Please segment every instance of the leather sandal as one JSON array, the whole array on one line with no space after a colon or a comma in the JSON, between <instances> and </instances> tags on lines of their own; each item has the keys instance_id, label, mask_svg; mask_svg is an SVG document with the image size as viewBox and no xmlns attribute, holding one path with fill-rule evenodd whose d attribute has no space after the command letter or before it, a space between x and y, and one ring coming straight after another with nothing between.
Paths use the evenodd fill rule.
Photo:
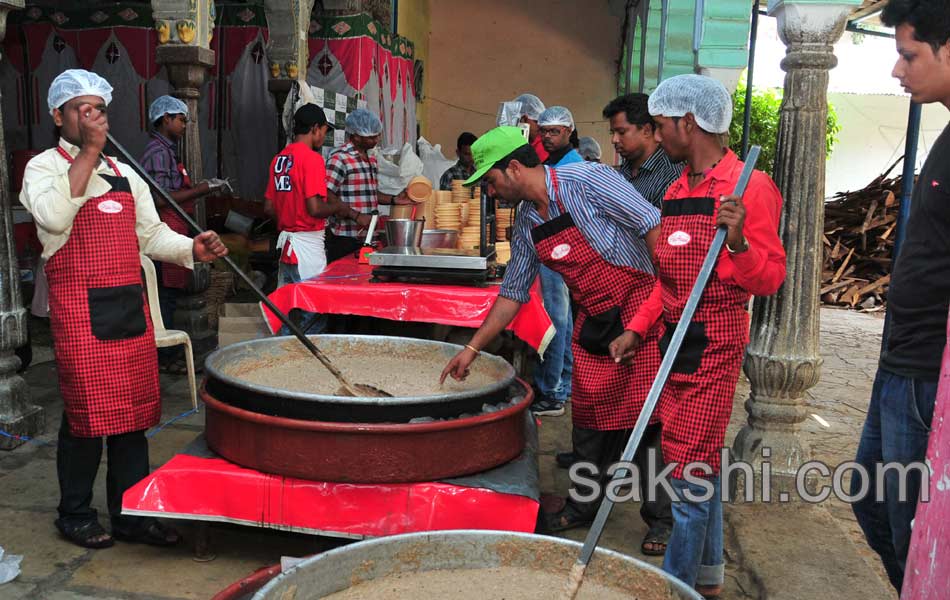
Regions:
<instances>
[{"instance_id":1,"label":"leather sandal","mask_svg":"<svg viewBox=\"0 0 950 600\"><path fill-rule=\"evenodd\" d=\"M668 528L662 527L650 528L642 541L640 549L643 554L649 556L661 556L665 554L671 532Z\"/></svg>"},{"instance_id":2,"label":"leather sandal","mask_svg":"<svg viewBox=\"0 0 950 600\"><path fill-rule=\"evenodd\" d=\"M70 523L61 519L55 519L54 524L63 537L68 540L81 547L93 549L101 549L110 547L114 545L114 538L103 528L99 522L95 519L81 523L75 524Z\"/></svg>"},{"instance_id":3,"label":"leather sandal","mask_svg":"<svg viewBox=\"0 0 950 600\"><path fill-rule=\"evenodd\" d=\"M137 531L133 532L124 531L114 527L113 535L117 540L129 543L140 543L157 546L172 546L178 544L181 540L180 534L173 528L158 521L157 519L149 518L144 523Z\"/></svg>"}]
</instances>

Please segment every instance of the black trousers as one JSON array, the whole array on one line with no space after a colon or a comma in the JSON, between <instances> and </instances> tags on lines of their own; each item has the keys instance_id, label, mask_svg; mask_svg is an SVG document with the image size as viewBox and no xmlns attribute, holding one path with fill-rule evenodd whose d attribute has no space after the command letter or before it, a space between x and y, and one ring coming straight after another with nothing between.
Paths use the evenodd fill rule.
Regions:
<instances>
[{"instance_id":1,"label":"black trousers","mask_svg":"<svg viewBox=\"0 0 950 600\"><path fill-rule=\"evenodd\" d=\"M633 462L637 465L640 475L639 481L640 495L642 499L640 513L642 518L650 529L659 528L672 529L673 523L670 498L663 488L658 486L654 500L649 499L648 488L648 470L650 466L650 449L654 449L653 458L653 473L660 473L665 465L662 457L661 444L661 425L658 423L647 427ZM631 429L608 431L591 430L574 427L572 432L573 450L577 462L590 462L598 466L603 486L610 478L606 473L609 466L619 460L631 433ZM580 503L568 498L568 502L576 512L592 519L600 505L600 498L593 502Z\"/></svg>"},{"instance_id":2,"label":"black trousers","mask_svg":"<svg viewBox=\"0 0 950 600\"><path fill-rule=\"evenodd\" d=\"M357 252L362 245L362 241L356 237L340 236L334 235L328 228L325 235L325 244L327 259L327 265L350 254Z\"/></svg>"},{"instance_id":3,"label":"black trousers","mask_svg":"<svg viewBox=\"0 0 950 600\"><path fill-rule=\"evenodd\" d=\"M59 433L57 453L57 471L61 494L58 510L61 520L73 524L81 524L97 518L97 511L91 507L94 485L102 454L102 437L82 438L71 435L67 417L64 413ZM142 517L121 516L122 494L149 474L148 445L144 430L107 437L107 505L113 526L128 531L136 529L142 523Z\"/></svg>"}]
</instances>

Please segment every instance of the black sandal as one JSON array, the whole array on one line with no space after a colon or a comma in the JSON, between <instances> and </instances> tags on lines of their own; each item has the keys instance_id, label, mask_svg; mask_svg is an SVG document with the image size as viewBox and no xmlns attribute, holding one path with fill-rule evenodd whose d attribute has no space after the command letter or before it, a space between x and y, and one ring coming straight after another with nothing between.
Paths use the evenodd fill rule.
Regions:
<instances>
[{"instance_id":1,"label":"black sandal","mask_svg":"<svg viewBox=\"0 0 950 600\"><path fill-rule=\"evenodd\" d=\"M590 525L593 521L593 516L590 517L580 514L569 501L561 510L555 513L542 513L541 518L543 531L549 533L553 533Z\"/></svg>"},{"instance_id":2,"label":"black sandal","mask_svg":"<svg viewBox=\"0 0 950 600\"><path fill-rule=\"evenodd\" d=\"M642 554L649 556L661 556L665 555L671 531L667 528L663 527L650 528L642 541L640 549ZM648 548L648 545L652 545L654 548ZM657 549L658 546L662 546L662 549Z\"/></svg>"},{"instance_id":3,"label":"black sandal","mask_svg":"<svg viewBox=\"0 0 950 600\"><path fill-rule=\"evenodd\" d=\"M54 523L59 532L64 538L81 547L93 549L102 549L110 547L114 545L114 539L101 525L96 519L77 524L72 524L62 519L56 519Z\"/></svg>"},{"instance_id":4,"label":"black sandal","mask_svg":"<svg viewBox=\"0 0 950 600\"><path fill-rule=\"evenodd\" d=\"M117 540L129 543L140 543L157 546L173 546L178 544L181 540L180 534L173 528L158 521L159 520L149 517L137 532L131 532L123 531L118 528L113 527L113 535Z\"/></svg>"}]
</instances>

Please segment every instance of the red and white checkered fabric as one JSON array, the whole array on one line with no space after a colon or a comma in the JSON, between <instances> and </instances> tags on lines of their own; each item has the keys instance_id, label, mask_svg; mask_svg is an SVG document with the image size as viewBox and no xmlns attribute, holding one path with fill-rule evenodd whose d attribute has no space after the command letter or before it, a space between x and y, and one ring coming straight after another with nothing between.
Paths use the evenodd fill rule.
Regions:
<instances>
[{"instance_id":1,"label":"red and white checkered fabric","mask_svg":"<svg viewBox=\"0 0 950 600\"><path fill-rule=\"evenodd\" d=\"M188 285L191 275L191 270L173 263L162 262L161 267L162 284L167 288L184 289ZM161 219L172 231L187 236L190 232L188 224L174 209L169 206L160 207L158 212ZM192 183L182 163L178 163L177 169L182 179L182 186L178 189L185 190L192 188ZM194 201L180 202L179 205L189 213L193 215Z\"/></svg>"},{"instance_id":2,"label":"red and white checkered fabric","mask_svg":"<svg viewBox=\"0 0 950 600\"><path fill-rule=\"evenodd\" d=\"M654 276L630 267L614 265L600 256L574 224L571 215L561 207L562 215L538 227L534 237L537 254L544 264L561 275L581 310L574 327L572 346L574 357L572 388L572 416L574 425L586 429L605 431L633 428L659 367L658 328L654 328L641 346L633 365L627 366L615 363L611 357L592 354L579 345L578 340L588 315L597 315L619 306L621 323L629 321L649 296L655 284ZM552 169L551 174L556 200L559 204L556 174Z\"/></svg>"},{"instance_id":3,"label":"red and white checkered fabric","mask_svg":"<svg viewBox=\"0 0 950 600\"><path fill-rule=\"evenodd\" d=\"M327 177L327 189L337 195L341 200L352 208L363 213L370 212L378 208L378 171L375 157L364 158L350 142L331 153L326 165ZM334 235L356 237L361 229L353 220L341 220L335 216L327 220Z\"/></svg>"},{"instance_id":4,"label":"red and white checkered fabric","mask_svg":"<svg viewBox=\"0 0 950 600\"><path fill-rule=\"evenodd\" d=\"M749 317L746 307L751 295L739 286L723 283L714 269L692 321L704 324L707 341L703 347L694 349L702 353L698 368L693 373L671 372L657 410L662 424L662 451L666 463L677 463L672 477L683 478L683 466L696 461L707 463L717 475L720 469L720 453L732 410L734 393L748 338ZM678 322L716 231L716 219L719 203L714 197L677 198L668 196L664 203L660 237L656 249L659 276L662 283L664 313L663 321L674 325Z\"/></svg>"},{"instance_id":5,"label":"red and white checkered fabric","mask_svg":"<svg viewBox=\"0 0 950 600\"><path fill-rule=\"evenodd\" d=\"M78 437L99 437L143 430L158 423L160 416L160 396L157 359L153 330L143 285L143 307L146 331L134 338L102 341L92 333L89 290L143 283L140 269L138 240L135 230L135 202L131 192L117 189L115 183L111 192L87 201L76 215L67 243L51 256L45 267L49 285L50 318L61 391L72 434ZM110 162L118 180L125 181L114 164ZM69 155L60 148L58 152L71 162Z\"/></svg>"}]
</instances>

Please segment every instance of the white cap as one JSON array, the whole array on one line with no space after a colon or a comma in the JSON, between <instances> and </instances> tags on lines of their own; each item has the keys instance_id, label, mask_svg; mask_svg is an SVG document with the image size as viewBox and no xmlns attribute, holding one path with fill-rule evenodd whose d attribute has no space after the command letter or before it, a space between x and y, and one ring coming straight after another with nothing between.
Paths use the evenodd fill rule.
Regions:
<instances>
[{"instance_id":1,"label":"white cap","mask_svg":"<svg viewBox=\"0 0 950 600\"><path fill-rule=\"evenodd\" d=\"M349 133L367 137L371 137L381 134L383 129L382 123L378 116L366 109L359 108L350 113L345 120L345 131Z\"/></svg>"},{"instance_id":2,"label":"white cap","mask_svg":"<svg viewBox=\"0 0 950 600\"><path fill-rule=\"evenodd\" d=\"M149 122L153 123L167 114L172 115L180 114L188 116L188 109L186 104L181 100L169 95L164 95L155 99L149 107Z\"/></svg>"},{"instance_id":3,"label":"white cap","mask_svg":"<svg viewBox=\"0 0 950 600\"><path fill-rule=\"evenodd\" d=\"M672 77L663 81L649 96L648 107L651 116L681 117L688 113L693 114L698 125L707 132L718 134L727 132L731 123L733 109L731 96L722 83L710 77L694 74L685 74Z\"/></svg>"},{"instance_id":4,"label":"white cap","mask_svg":"<svg viewBox=\"0 0 950 600\"><path fill-rule=\"evenodd\" d=\"M586 160L591 160L593 159L600 160L602 156L602 151L600 145L594 138L587 136L579 137L578 144L578 153Z\"/></svg>"},{"instance_id":5,"label":"white cap","mask_svg":"<svg viewBox=\"0 0 950 600\"><path fill-rule=\"evenodd\" d=\"M573 131L575 126L572 114L566 107L560 106L552 106L543 111L537 120L539 126L563 126L568 127Z\"/></svg>"},{"instance_id":6,"label":"white cap","mask_svg":"<svg viewBox=\"0 0 950 600\"><path fill-rule=\"evenodd\" d=\"M94 96L101 97L107 106L111 101L113 88L105 79L94 73L81 69L69 69L57 76L50 85L48 93L48 105L50 113L64 105L68 101L81 96Z\"/></svg>"},{"instance_id":7,"label":"white cap","mask_svg":"<svg viewBox=\"0 0 950 600\"><path fill-rule=\"evenodd\" d=\"M537 120L545 109L545 106L538 96L528 93L518 95L514 102L521 102L521 116L525 116L533 120Z\"/></svg>"}]
</instances>

